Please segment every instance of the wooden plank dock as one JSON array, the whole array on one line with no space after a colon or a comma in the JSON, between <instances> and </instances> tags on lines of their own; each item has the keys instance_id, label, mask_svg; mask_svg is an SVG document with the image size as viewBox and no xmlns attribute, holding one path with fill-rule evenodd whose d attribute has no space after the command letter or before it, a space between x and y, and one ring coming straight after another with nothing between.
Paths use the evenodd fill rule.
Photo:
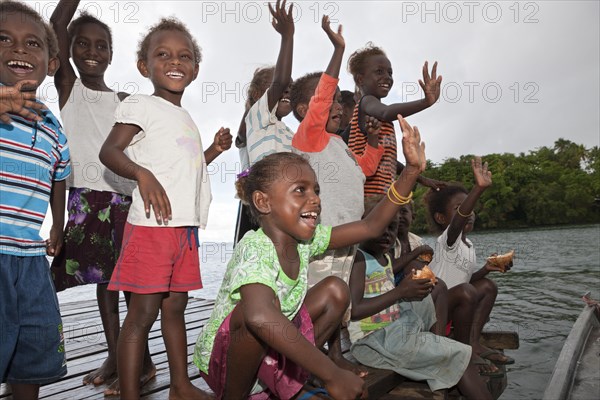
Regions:
<instances>
[{"instance_id":1,"label":"wooden plank dock","mask_svg":"<svg viewBox=\"0 0 600 400\"><path fill-rule=\"evenodd\" d=\"M83 385L82 380L85 375L101 366L107 355L107 348L96 300L86 301L61 305L65 343L68 365L68 374L58 382L40 388L40 399L65 400L78 399L105 399L103 392L107 385ZM404 399L443 399L446 392L432 393L426 384L409 381L391 371L370 369L366 380L370 399L382 398L387 400ZM169 373L166 352L160 329L160 315L149 333L149 349L157 370L156 377L143 387L142 398L149 400L160 400L168 398L169 384ZM192 362L192 358L195 342L202 328L208 319L214 305L214 300L190 298L185 314L188 349L188 373L194 385L209 392L209 389ZM2 384L0 391L0 399L6 400L12 399L9 385ZM503 389L506 384L506 377L504 381L498 380L490 381L488 385ZM120 303L121 321L125 318L126 308L124 300ZM450 392L450 398L455 398L457 392ZM349 346L347 341L344 345L346 351ZM116 399L119 397L113 396L106 399Z\"/></svg>"}]
</instances>

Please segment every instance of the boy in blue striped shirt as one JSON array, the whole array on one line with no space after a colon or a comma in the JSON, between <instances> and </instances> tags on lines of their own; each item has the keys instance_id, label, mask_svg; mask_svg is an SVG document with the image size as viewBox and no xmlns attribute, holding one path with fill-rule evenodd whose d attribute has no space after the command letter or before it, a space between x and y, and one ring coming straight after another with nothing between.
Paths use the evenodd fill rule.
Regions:
<instances>
[{"instance_id":1,"label":"boy in blue striped shirt","mask_svg":"<svg viewBox=\"0 0 600 400\"><path fill-rule=\"evenodd\" d=\"M35 96L35 91L47 75L53 75L58 68L58 44L53 31L33 9L21 3L12 1L0 1L0 257L0 376L3 382L10 383L14 399L38 399L40 385L55 381L66 374L66 363L61 318L46 256L57 254L61 244L65 207L65 180L70 172L70 159L66 138L57 119ZM49 241L41 240L40 230L49 203L52 209L53 223Z\"/></svg>"}]
</instances>

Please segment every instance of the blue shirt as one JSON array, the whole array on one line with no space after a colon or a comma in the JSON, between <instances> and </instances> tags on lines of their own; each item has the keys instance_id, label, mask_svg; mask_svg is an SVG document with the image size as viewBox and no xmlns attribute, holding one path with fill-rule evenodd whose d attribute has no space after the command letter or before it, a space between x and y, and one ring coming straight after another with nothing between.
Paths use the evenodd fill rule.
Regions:
<instances>
[{"instance_id":1,"label":"blue shirt","mask_svg":"<svg viewBox=\"0 0 600 400\"><path fill-rule=\"evenodd\" d=\"M0 123L0 253L18 256L38 256L46 254L45 244L40 235L40 229L48 208L53 181L65 180L71 171L69 150L66 137L59 122L49 109L41 112L44 121L37 122L9 112L13 124Z\"/></svg>"}]
</instances>

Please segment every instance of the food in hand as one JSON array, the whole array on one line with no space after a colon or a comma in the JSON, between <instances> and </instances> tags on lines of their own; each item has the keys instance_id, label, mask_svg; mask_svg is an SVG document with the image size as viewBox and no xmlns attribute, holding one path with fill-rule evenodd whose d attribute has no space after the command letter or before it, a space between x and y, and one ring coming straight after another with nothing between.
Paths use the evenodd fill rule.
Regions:
<instances>
[{"instance_id":1,"label":"food in hand","mask_svg":"<svg viewBox=\"0 0 600 400\"><path fill-rule=\"evenodd\" d=\"M418 256L417 260L422 262L429 263L432 261L432 256L434 256L430 253L423 253Z\"/></svg>"},{"instance_id":2,"label":"food in hand","mask_svg":"<svg viewBox=\"0 0 600 400\"><path fill-rule=\"evenodd\" d=\"M428 266L424 266L423 268L419 270L415 270L415 271L412 276L413 279L430 279L432 283L434 286L437 282L437 278L436 278L434 273L433 272Z\"/></svg>"},{"instance_id":3,"label":"food in hand","mask_svg":"<svg viewBox=\"0 0 600 400\"><path fill-rule=\"evenodd\" d=\"M509 252L501 255L491 256L487 258L488 263L492 265L497 267L501 267L503 272L507 271L506 270L506 267L512 262L514 255L514 249Z\"/></svg>"}]
</instances>

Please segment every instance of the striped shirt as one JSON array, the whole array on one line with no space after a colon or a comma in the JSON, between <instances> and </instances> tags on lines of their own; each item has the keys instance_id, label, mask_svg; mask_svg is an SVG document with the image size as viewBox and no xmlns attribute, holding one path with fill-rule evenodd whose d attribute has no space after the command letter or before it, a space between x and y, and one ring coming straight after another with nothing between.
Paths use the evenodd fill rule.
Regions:
<instances>
[{"instance_id":1,"label":"striped shirt","mask_svg":"<svg viewBox=\"0 0 600 400\"><path fill-rule=\"evenodd\" d=\"M12 119L12 124L0 123L0 253L18 256L38 256L46 254L45 244L40 235L40 229L48 208L53 181L65 180L71 171L69 151L66 137L56 117L48 110L42 110L43 121L39 122L27 119L15 114L9 114Z\"/></svg>"},{"instance_id":2,"label":"striped shirt","mask_svg":"<svg viewBox=\"0 0 600 400\"><path fill-rule=\"evenodd\" d=\"M247 147L250 166L259 161L267 155L280 152L292 152L292 139L294 135L293 131L289 129L285 123L277 118L276 113L278 102L272 111L268 109L268 89L263 95L250 109L245 120L247 132L246 134L247 142Z\"/></svg>"},{"instance_id":3,"label":"striped shirt","mask_svg":"<svg viewBox=\"0 0 600 400\"><path fill-rule=\"evenodd\" d=\"M364 195L367 196L381 194L385 194L392 183L396 174L397 152L397 144L393 122L381 121L381 129L379 135L378 146L385 148L376 172L371 176L367 177L364 187ZM348 146L353 153L360 157L365 154L367 146L367 138L366 133L361 130L359 124L359 109L362 99L355 107L350 126L350 133Z\"/></svg>"}]
</instances>

